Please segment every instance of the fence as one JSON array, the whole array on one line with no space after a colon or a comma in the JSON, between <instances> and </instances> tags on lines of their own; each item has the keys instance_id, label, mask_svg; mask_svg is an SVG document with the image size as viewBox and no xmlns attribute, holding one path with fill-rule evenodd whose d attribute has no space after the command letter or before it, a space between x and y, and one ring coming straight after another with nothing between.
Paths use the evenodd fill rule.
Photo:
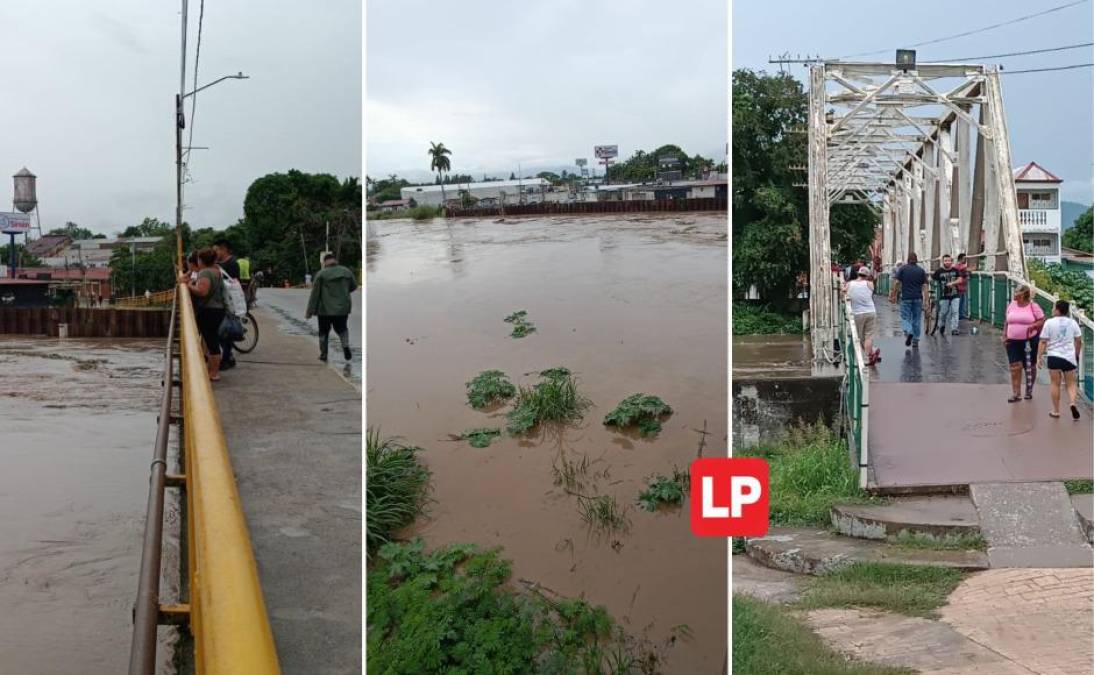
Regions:
<instances>
[{"instance_id":1,"label":"fence","mask_svg":"<svg viewBox=\"0 0 1094 675\"><path fill-rule=\"evenodd\" d=\"M256 673L275 674L280 672L250 539L206 367L204 353L188 288L180 286L173 316L177 316L179 379L172 379L173 339L169 339L160 425L152 467L148 514L129 671L131 675L148 675L154 671L156 624L186 623L194 639L194 669L197 674ZM158 603L159 549L162 543L163 489L171 484L184 490L187 558L184 562L189 580L189 604L172 605ZM171 408L171 388L178 385L181 393L180 417L180 452L183 470L182 476L166 476L166 429L164 417Z\"/></svg>"},{"instance_id":2,"label":"fence","mask_svg":"<svg viewBox=\"0 0 1094 675\"><path fill-rule=\"evenodd\" d=\"M0 311L0 334L40 335L59 337L61 324L66 324L68 337L91 338L163 338L169 334L170 312L166 310L110 309L72 307L2 307Z\"/></svg>"},{"instance_id":3,"label":"fence","mask_svg":"<svg viewBox=\"0 0 1094 675\"><path fill-rule=\"evenodd\" d=\"M451 217L477 217L588 214L638 212L726 211L728 201L723 197L647 200L618 200L560 203L552 202L476 208L450 208L447 213Z\"/></svg>"},{"instance_id":4,"label":"fence","mask_svg":"<svg viewBox=\"0 0 1094 675\"><path fill-rule=\"evenodd\" d=\"M148 296L140 295L115 299L115 304L119 307L142 307L165 306L170 306L174 303L175 293L174 289L152 293Z\"/></svg>"},{"instance_id":5,"label":"fence","mask_svg":"<svg viewBox=\"0 0 1094 675\"><path fill-rule=\"evenodd\" d=\"M843 296L842 302L834 303L837 307L841 358L844 368L844 380L842 410L849 452L856 460L859 473L859 486L866 489L868 481L868 451L869 378L865 359L851 308L850 299L845 292L845 283L841 275L837 274L832 276L836 297Z\"/></svg>"}]
</instances>

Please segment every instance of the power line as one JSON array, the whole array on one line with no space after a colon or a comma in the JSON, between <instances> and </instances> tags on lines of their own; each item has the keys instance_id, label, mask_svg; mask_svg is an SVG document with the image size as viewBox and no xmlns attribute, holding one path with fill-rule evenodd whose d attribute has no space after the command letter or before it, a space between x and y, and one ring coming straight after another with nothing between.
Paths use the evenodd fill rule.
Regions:
<instances>
[{"instance_id":1,"label":"power line","mask_svg":"<svg viewBox=\"0 0 1094 675\"><path fill-rule=\"evenodd\" d=\"M201 0L199 11L199 21L195 55L195 63L193 79L193 88L191 114L189 124L189 134L186 153L186 158L187 170L190 154L190 149L193 144L194 122L196 114L196 110L198 83L198 76L202 35L204 11L204 0Z\"/></svg>"},{"instance_id":2,"label":"power line","mask_svg":"<svg viewBox=\"0 0 1094 675\"><path fill-rule=\"evenodd\" d=\"M1035 13L1018 17L1010 20L960 33L908 45L911 48L920 47L960 38L1010 25L1056 12L1087 2L1089 0L1076 0L1072 2ZM890 52L890 48L858 53L840 57L840 59L852 58Z\"/></svg>"},{"instance_id":3,"label":"power line","mask_svg":"<svg viewBox=\"0 0 1094 675\"><path fill-rule=\"evenodd\" d=\"M1094 42L1088 42L1079 44L1057 47L998 54L974 56L970 56L924 61L924 63L956 63L964 61L970 61L997 58L1056 52L1094 46Z\"/></svg>"},{"instance_id":4,"label":"power line","mask_svg":"<svg viewBox=\"0 0 1094 675\"><path fill-rule=\"evenodd\" d=\"M1094 66L1094 62L1089 63L1075 64L1064 66L1050 67L1009 71L1004 69L1000 74L1007 75L1053 71L1068 70Z\"/></svg>"}]
</instances>

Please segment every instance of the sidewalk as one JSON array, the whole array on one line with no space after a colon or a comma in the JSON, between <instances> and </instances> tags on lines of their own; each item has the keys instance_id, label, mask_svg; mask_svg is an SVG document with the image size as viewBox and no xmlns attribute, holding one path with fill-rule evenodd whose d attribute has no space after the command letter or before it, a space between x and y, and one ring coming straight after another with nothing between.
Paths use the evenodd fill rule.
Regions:
<instances>
[{"instance_id":1,"label":"sidewalk","mask_svg":"<svg viewBox=\"0 0 1094 675\"><path fill-rule=\"evenodd\" d=\"M227 442L252 540L263 590L282 670L287 673L352 673L361 672L361 393L334 370L318 362L315 338L283 334L271 313L260 308L254 311L262 333L255 352L237 356L238 367L223 374L221 381L214 385Z\"/></svg>"}]
</instances>

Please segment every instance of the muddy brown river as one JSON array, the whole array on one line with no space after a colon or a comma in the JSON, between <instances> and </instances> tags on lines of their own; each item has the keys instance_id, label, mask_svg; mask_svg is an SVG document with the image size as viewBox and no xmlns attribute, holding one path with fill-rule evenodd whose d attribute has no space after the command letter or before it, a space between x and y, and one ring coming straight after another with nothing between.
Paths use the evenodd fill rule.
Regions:
<instances>
[{"instance_id":1,"label":"muddy brown river","mask_svg":"<svg viewBox=\"0 0 1094 675\"><path fill-rule=\"evenodd\" d=\"M537 582L557 592L605 605L622 627L662 651L664 673L721 673L726 653L727 541L691 535L686 508L650 514L633 506L648 477L687 468L705 437L704 456L726 454L726 304L727 268L724 215L634 216L431 221L381 221L373 224L367 259L368 328L367 412L369 425L425 449L423 459L432 471L432 503L427 514L402 536L423 536L428 548L459 541L501 547L514 564L514 578ZM505 437L482 450L451 439L470 427L505 426L505 409L484 413L467 405L464 384L482 370L501 369L516 383L534 384L538 370L564 365L578 376L580 390L593 401L580 424L519 438ZM554 484L552 467L564 460L588 461L585 492L612 495L629 509L630 531L606 536L590 531L579 514L577 499ZM659 395L675 409L657 438L645 439L601 425L601 420L622 398L637 392ZM524 339L513 339L503 317L522 308L538 330Z\"/></svg>"},{"instance_id":2,"label":"muddy brown river","mask_svg":"<svg viewBox=\"0 0 1094 675\"><path fill-rule=\"evenodd\" d=\"M163 358L159 342L116 342L0 337L0 542L0 672L27 675L63 673L124 673L128 658L151 455L156 426ZM167 662L173 639L162 629L160 672L171 672ZM165 547L165 566L178 566L177 537ZM177 509L169 505L167 521L177 523Z\"/></svg>"}]
</instances>

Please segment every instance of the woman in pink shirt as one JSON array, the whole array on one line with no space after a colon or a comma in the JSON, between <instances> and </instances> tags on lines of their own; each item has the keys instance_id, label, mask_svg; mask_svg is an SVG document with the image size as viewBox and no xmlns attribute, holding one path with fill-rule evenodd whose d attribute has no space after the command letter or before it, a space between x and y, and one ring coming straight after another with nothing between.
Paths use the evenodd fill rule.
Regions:
<instances>
[{"instance_id":1,"label":"woman in pink shirt","mask_svg":"<svg viewBox=\"0 0 1094 675\"><path fill-rule=\"evenodd\" d=\"M1007 400L1012 403L1022 399L1021 388L1022 370L1026 375L1025 399L1031 399L1036 375L1036 364L1039 332L1045 320L1044 311L1032 300L1030 286L1022 285L1016 289L1013 300L1006 309L1003 340L1005 344L1011 376L1012 397Z\"/></svg>"}]
</instances>

